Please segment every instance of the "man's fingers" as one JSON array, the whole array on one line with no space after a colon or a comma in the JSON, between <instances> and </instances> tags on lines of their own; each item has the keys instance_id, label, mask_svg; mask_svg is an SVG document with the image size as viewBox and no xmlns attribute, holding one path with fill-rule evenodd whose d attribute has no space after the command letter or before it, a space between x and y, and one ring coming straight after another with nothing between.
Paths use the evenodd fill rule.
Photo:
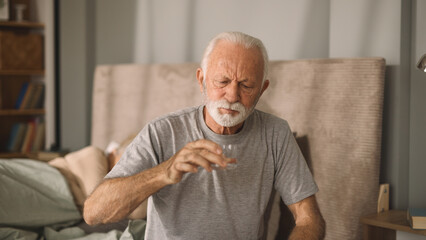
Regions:
<instances>
[{"instance_id":1,"label":"man's fingers","mask_svg":"<svg viewBox=\"0 0 426 240\"><path fill-rule=\"evenodd\" d=\"M230 163L233 164L237 163L237 159L235 158L225 158L226 163Z\"/></svg>"},{"instance_id":2,"label":"man's fingers","mask_svg":"<svg viewBox=\"0 0 426 240\"><path fill-rule=\"evenodd\" d=\"M198 170L198 166L188 163L183 162L185 163L180 163L176 164L176 169L181 172L189 172L196 173Z\"/></svg>"},{"instance_id":3,"label":"man's fingers","mask_svg":"<svg viewBox=\"0 0 426 240\"><path fill-rule=\"evenodd\" d=\"M212 170L211 165L212 164L211 157L213 154L207 151L203 151L205 153L204 155L200 154L202 151L197 151L199 152L193 152L188 156L187 161L188 162L194 165L203 167L204 168L208 171L210 171ZM210 158L209 160L208 156L206 154L208 154Z\"/></svg>"},{"instance_id":4,"label":"man's fingers","mask_svg":"<svg viewBox=\"0 0 426 240\"><path fill-rule=\"evenodd\" d=\"M200 166L204 168L208 171L212 170L211 164L216 164L222 167L226 167L227 160L221 155L208 151L210 150L202 149L195 149L187 148L182 151L180 155L181 156L176 159L177 163L187 163L191 164L195 166ZM177 168L177 170L182 170L178 168Z\"/></svg>"},{"instance_id":5,"label":"man's fingers","mask_svg":"<svg viewBox=\"0 0 426 240\"><path fill-rule=\"evenodd\" d=\"M227 162L228 162L226 158L223 155L211 152L207 150L201 150L199 153L201 156L211 163L220 165L221 167L225 167Z\"/></svg>"},{"instance_id":6,"label":"man's fingers","mask_svg":"<svg viewBox=\"0 0 426 240\"><path fill-rule=\"evenodd\" d=\"M205 139L202 139L195 141L188 144L187 146L193 149L205 149L217 154L222 154L222 148L216 143L212 141Z\"/></svg>"},{"instance_id":7,"label":"man's fingers","mask_svg":"<svg viewBox=\"0 0 426 240\"><path fill-rule=\"evenodd\" d=\"M169 169L172 170L169 174L169 178L173 179L173 182L176 183L180 181L183 173L190 172L194 173L198 171L198 167L202 167L210 172L213 170L213 165L220 166L218 167L225 168L228 163L234 163L235 159L226 158L226 157L222 155L222 149L219 145L214 142L209 140L202 139L194 142L189 143L168 161L172 162Z\"/></svg>"}]
</instances>

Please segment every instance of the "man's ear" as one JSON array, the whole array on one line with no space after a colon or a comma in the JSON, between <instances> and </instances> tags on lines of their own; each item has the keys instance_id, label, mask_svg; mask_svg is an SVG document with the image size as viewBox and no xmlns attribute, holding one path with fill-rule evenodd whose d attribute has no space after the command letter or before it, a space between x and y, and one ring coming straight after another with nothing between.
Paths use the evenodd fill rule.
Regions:
<instances>
[{"instance_id":1,"label":"man's ear","mask_svg":"<svg viewBox=\"0 0 426 240\"><path fill-rule=\"evenodd\" d=\"M270 81L266 79L263 84L261 92L261 96L262 95L264 91L268 88L270 82L268 82Z\"/></svg>"},{"instance_id":2,"label":"man's ear","mask_svg":"<svg viewBox=\"0 0 426 240\"><path fill-rule=\"evenodd\" d=\"M198 68L196 72L196 77L199 84L200 90L202 92L203 92L203 88L204 74L203 70L200 68Z\"/></svg>"}]
</instances>

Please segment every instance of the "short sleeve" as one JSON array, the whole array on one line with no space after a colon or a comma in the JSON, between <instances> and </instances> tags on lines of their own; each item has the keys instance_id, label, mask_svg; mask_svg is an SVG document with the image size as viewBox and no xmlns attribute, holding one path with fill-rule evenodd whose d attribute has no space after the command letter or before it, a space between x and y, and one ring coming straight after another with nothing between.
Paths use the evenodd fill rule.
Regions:
<instances>
[{"instance_id":1,"label":"short sleeve","mask_svg":"<svg viewBox=\"0 0 426 240\"><path fill-rule=\"evenodd\" d=\"M152 168L158 164L158 158L155 146L159 146L158 140L154 131L151 124L147 124L140 132L129 145L118 162L106 176L105 178L111 178L124 177L131 176L145 170Z\"/></svg>"},{"instance_id":2,"label":"short sleeve","mask_svg":"<svg viewBox=\"0 0 426 240\"><path fill-rule=\"evenodd\" d=\"M285 204L288 205L298 202L314 194L319 190L315 182L304 157L300 150L287 122L285 122L284 126L280 128L280 134L277 134L275 160L275 170L274 187L280 194Z\"/></svg>"}]
</instances>

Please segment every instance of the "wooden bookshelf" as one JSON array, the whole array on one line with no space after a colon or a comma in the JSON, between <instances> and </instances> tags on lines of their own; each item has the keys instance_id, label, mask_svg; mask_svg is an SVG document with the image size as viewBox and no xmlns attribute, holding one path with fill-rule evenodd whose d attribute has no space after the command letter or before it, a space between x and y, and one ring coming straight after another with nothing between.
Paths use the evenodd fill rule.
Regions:
<instances>
[{"instance_id":1,"label":"wooden bookshelf","mask_svg":"<svg viewBox=\"0 0 426 240\"><path fill-rule=\"evenodd\" d=\"M43 109L26 109L22 110L16 109L8 109L6 110L0 110L0 116L32 116L43 115L45 114L45 110Z\"/></svg>"},{"instance_id":2,"label":"wooden bookshelf","mask_svg":"<svg viewBox=\"0 0 426 240\"><path fill-rule=\"evenodd\" d=\"M22 21L23 22L5 21L0 21L0 107L0 158L24 158L29 156L27 152L23 153L10 151L11 142L12 130L15 125L24 124L31 122L44 122L46 112L44 108L44 104L45 84L43 80L45 75L44 62L44 42L43 37L44 24L36 22ZM28 91L28 99L25 104L18 105L18 99L22 99L20 95L24 84L35 86L34 83L42 86L43 90L33 91Z\"/></svg>"},{"instance_id":3,"label":"wooden bookshelf","mask_svg":"<svg viewBox=\"0 0 426 240\"><path fill-rule=\"evenodd\" d=\"M0 69L0 77L1 75L6 76L43 76L45 75L45 71L43 70L4 70Z\"/></svg>"},{"instance_id":4,"label":"wooden bookshelf","mask_svg":"<svg viewBox=\"0 0 426 240\"><path fill-rule=\"evenodd\" d=\"M18 152L2 152L4 153L0 153L0 158L27 158L29 157L28 154L26 154Z\"/></svg>"},{"instance_id":5,"label":"wooden bookshelf","mask_svg":"<svg viewBox=\"0 0 426 240\"><path fill-rule=\"evenodd\" d=\"M45 27L43 23L26 21L17 22L15 21L0 21L0 27L4 27L17 28L25 28L40 29L44 29L44 27Z\"/></svg>"}]
</instances>

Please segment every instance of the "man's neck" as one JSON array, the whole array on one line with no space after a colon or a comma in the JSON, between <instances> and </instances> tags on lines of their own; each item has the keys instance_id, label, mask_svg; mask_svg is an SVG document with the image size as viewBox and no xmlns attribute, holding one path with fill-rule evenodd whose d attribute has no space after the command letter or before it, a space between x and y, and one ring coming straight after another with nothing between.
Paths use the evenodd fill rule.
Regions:
<instances>
[{"instance_id":1,"label":"man's neck","mask_svg":"<svg viewBox=\"0 0 426 240\"><path fill-rule=\"evenodd\" d=\"M217 134L226 135L230 135L238 133L242 128L244 124L244 122L232 127L225 127L218 124L210 115L207 110L205 106L204 107L203 112L204 120L208 128Z\"/></svg>"}]
</instances>

